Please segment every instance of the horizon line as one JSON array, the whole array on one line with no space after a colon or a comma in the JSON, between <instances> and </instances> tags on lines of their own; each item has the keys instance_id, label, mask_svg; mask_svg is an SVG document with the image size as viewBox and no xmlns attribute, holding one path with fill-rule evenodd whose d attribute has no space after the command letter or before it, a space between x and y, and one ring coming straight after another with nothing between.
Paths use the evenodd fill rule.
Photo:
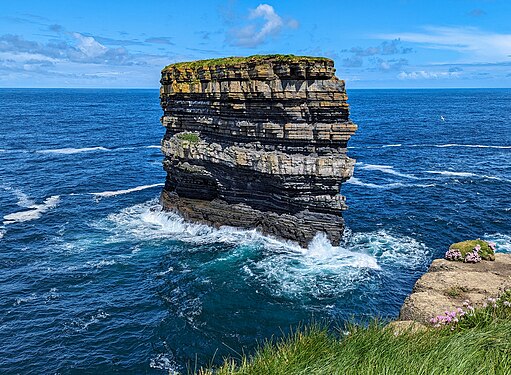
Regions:
<instances>
[{"instance_id":1,"label":"horizon line","mask_svg":"<svg viewBox=\"0 0 511 375\"><path fill-rule=\"evenodd\" d=\"M511 89L511 85L510 87L364 87L346 88L346 90L433 90L437 89L448 90L454 90L471 89L469 90L479 89L483 90L488 89L492 90L503 89ZM0 90L13 89L38 89L42 90L51 89L59 89L63 90L68 89L79 89L102 90L159 90L161 87L0 87Z\"/></svg>"}]
</instances>

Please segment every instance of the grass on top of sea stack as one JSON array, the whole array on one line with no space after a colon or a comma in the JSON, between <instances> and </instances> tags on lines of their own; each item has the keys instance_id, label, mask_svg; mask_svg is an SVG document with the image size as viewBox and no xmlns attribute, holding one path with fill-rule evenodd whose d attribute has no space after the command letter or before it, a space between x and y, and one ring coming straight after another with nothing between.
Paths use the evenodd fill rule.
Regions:
<instances>
[{"instance_id":1,"label":"grass on top of sea stack","mask_svg":"<svg viewBox=\"0 0 511 375\"><path fill-rule=\"evenodd\" d=\"M244 57L230 57L183 62L174 63L167 66L161 71L164 71L173 68L180 68L184 69L188 68L193 69L205 68L219 66L234 66L239 64L254 63L269 61L293 63L308 62L330 62L334 63L331 59L323 57L301 56L297 56L290 54L282 55L284 54L272 54L270 55L255 55Z\"/></svg>"},{"instance_id":2,"label":"grass on top of sea stack","mask_svg":"<svg viewBox=\"0 0 511 375\"><path fill-rule=\"evenodd\" d=\"M348 375L405 374L423 375L436 374L462 375L469 374L511 374L511 294L505 293L499 301L480 309L476 309L462 324L448 325L433 328L416 330L410 329L398 333L394 330L377 323L371 324L367 327L352 325L341 331L343 336L335 335L325 328L317 325L302 329L277 342L269 342L256 351L254 355L249 357L245 356L239 360L227 359L221 367L213 370L205 368L198 373L204 375L258 374L262 375L293 374L344 374Z\"/></svg>"}]
</instances>

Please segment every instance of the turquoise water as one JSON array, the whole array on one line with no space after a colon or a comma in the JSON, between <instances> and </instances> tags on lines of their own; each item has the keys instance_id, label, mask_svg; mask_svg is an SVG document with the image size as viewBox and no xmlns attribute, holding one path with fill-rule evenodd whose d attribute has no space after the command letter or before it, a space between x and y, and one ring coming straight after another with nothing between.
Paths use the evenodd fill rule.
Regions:
<instances>
[{"instance_id":1,"label":"turquoise water","mask_svg":"<svg viewBox=\"0 0 511 375\"><path fill-rule=\"evenodd\" d=\"M440 257L449 243L469 237L483 237L497 241L500 251L511 251L511 90L358 90L349 92L353 119L360 129L350 142L349 155L357 159L354 178L341 188L351 209L345 213L348 230L343 245L334 248L320 235L306 249L248 231L225 228L218 230L183 222L177 215L161 212L157 199L165 178L159 144L164 131L159 122L158 90L62 90L0 89L0 218L0 372L29 374L52 373L170 373L221 360L222 356L250 352L265 338L280 336L298 323L322 320L340 322L350 319L365 321L375 316L394 318L414 283L434 257Z\"/></svg>"}]
</instances>

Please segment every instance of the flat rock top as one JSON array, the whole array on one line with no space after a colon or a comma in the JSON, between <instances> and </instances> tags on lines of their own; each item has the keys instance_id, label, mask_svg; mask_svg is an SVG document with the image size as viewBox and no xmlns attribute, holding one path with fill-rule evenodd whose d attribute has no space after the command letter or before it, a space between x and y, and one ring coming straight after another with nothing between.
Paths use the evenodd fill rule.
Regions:
<instances>
[{"instance_id":1,"label":"flat rock top","mask_svg":"<svg viewBox=\"0 0 511 375\"><path fill-rule=\"evenodd\" d=\"M495 261L483 261L475 264L437 259L433 261L428 271L416 282L412 294L405 300L400 313L400 320L412 320L427 323L433 317L444 314L445 311L451 311L462 306L464 301L468 300L474 306L481 306L488 297L496 297L505 289L511 288L511 254L503 254L497 253Z\"/></svg>"},{"instance_id":2,"label":"flat rock top","mask_svg":"<svg viewBox=\"0 0 511 375\"><path fill-rule=\"evenodd\" d=\"M323 57L301 56L289 55L275 54L273 55L255 55L244 57L229 57L213 59L191 61L187 62L180 62L169 65L164 68L162 71L176 69L194 69L194 70L220 66L227 67L238 67L245 64L276 63L304 63L309 64L322 63L326 63L333 66L333 60Z\"/></svg>"}]
</instances>

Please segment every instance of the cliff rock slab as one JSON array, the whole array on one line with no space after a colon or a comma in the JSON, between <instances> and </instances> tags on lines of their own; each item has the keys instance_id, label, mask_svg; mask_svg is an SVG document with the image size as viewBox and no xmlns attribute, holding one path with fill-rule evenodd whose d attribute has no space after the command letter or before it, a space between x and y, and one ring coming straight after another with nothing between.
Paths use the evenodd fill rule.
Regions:
<instances>
[{"instance_id":1,"label":"cliff rock slab","mask_svg":"<svg viewBox=\"0 0 511 375\"><path fill-rule=\"evenodd\" d=\"M438 259L434 260L429 269L416 283L412 294L406 298L400 312L400 319L428 323L430 319L447 311L452 311L459 307L463 307L463 303L466 299L474 306L481 306L490 297L494 298L511 287L511 254L496 253L494 261L484 261L474 264Z\"/></svg>"},{"instance_id":2,"label":"cliff rock slab","mask_svg":"<svg viewBox=\"0 0 511 375\"><path fill-rule=\"evenodd\" d=\"M289 55L270 55L197 61L170 65L162 70L160 97L163 111L162 124L167 128L162 144L167 179L160 199L165 208L178 211L185 219L217 226L226 225L245 228L257 228L263 232L306 245L317 232L324 232L334 245L339 242L345 226L340 212L347 208L344 197L340 195L340 185L352 176L355 161L346 155L348 141L357 128L350 120L344 81L336 78L333 61L325 58L300 57Z\"/></svg>"}]
</instances>

